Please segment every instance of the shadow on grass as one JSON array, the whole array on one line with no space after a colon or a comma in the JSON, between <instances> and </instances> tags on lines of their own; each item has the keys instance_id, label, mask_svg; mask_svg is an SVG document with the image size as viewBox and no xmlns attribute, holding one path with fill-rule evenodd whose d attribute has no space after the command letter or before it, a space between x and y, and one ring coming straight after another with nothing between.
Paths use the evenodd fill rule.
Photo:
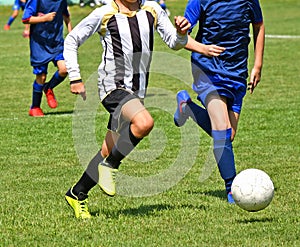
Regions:
<instances>
[{"instance_id":1,"label":"shadow on grass","mask_svg":"<svg viewBox=\"0 0 300 247\"><path fill-rule=\"evenodd\" d=\"M209 196L217 197L218 198L227 200L226 195L226 194L225 190L221 190L205 191L194 191L188 190L190 191L185 191L190 194L195 194Z\"/></svg>"},{"instance_id":2,"label":"shadow on grass","mask_svg":"<svg viewBox=\"0 0 300 247\"><path fill-rule=\"evenodd\" d=\"M170 211L178 209L189 209L206 210L206 207L202 205L198 206L191 205L187 205L189 204L177 206L165 204L157 204L153 205L142 205L137 208L131 208L120 210L102 210L91 212L91 215L96 216L100 215L104 215L107 218L119 218L120 215L133 216L155 216L155 215L159 216L159 212L166 211Z\"/></svg>"},{"instance_id":3,"label":"shadow on grass","mask_svg":"<svg viewBox=\"0 0 300 247\"><path fill-rule=\"evenodd\" d=\"M72 111L62 111L52 112L48 112L44 113L45 116L58 115L70 115L74 113L73 109Z\"/></svg>"},{"instance_id":4,"label":"shadow on grass","mask_svg":"<svg viewBox=\"0 0 300 247\"><path fill-rule=\"evenodd\" d=\"M274 218L266 217L261 218L257 217L257 218L252 217L249 219L237 220L237 223L244 224L254 223L259 222L265 223L266 222L273 222L274 220Z\"/></svg>"}]
</instances>

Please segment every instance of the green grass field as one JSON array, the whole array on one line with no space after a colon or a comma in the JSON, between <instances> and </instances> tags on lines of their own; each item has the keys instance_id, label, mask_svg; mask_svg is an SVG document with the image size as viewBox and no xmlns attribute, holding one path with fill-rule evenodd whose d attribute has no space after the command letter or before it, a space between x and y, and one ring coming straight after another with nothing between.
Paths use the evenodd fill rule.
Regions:
<instances>
[{"instance_id":1,"label":"green grass field","mask_svg":"<svg viewBox=\"0 0 300 247\"><path fill-rule=\"evenodd\" d=\"M89 194L89 207L93 217L88 221L76 220L64 199L65 192L81 176L87 161L100 145L106 130L107 114L97 100L97 86L94 77L102 55L97 34L88 40L80 49L79 55L83 77L87 84L87 102L69 93L69 84L67 80L55 90L59 105L57 109L50 109L43 98L42 108L47 115L43 118L30 118L28 114L34 77L30 66L28 40L22 38L23 27L19 16L8 33L1 30L11 12L11 6L1 6L0 35L0 145L0 192L0 246L126 246L130 247L153 246L171 247L178 246L300 246L300 211L299 186L300 140L299 129L300 115L299 80L300 34L299 15L300 2L296 0L262 0L267 35L295 35L299 38L266 38L265 58L262 81L253 94L245 97L239 128L234 145L237 171L253 167L266 171L273 180L275 187L275 196L270 206L261 212L250 213L227 203L222 181L211 157L210 139L190 121L181 131L173 125L172 114L176 107L175 98L177 90L186 89L195 97L190 88L189 51L172 52L156 35L155 53L150 80L149 96L146 103L156 122L153 132L122 164L117 186L118 195L113 198L106 197L97 186ZM79 22L91 9L72 6L71 10L73 26ZM168 0L167 4L173 15L183 14L185 1ZM49 75L54 71L54 67L49 65ZM251 45L250 64L253 56Z\"/></svg>"}]
</instances>

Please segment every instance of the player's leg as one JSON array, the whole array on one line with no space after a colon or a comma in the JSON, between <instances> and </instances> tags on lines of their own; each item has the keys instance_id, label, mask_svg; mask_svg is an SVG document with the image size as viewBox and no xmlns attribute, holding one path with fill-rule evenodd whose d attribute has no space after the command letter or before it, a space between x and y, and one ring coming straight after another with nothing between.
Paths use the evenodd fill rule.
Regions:
<instances>
[{"instance_id":1,"label":"player's leg","mask_svg":"<svg viewBox=\"0 0 300 247\"><path fill-rule=\"evenodd\" d=\"M154 123L153 119L138 98L123 90L115 90L102 101L103 105L108 109L114 105L114 101L120 103L119 106L115 107L113 111L110 111L112 115L111 130L118 130L119 137L108 155L99 167L99 186L105 193L111 196L115 196L115 181L114 177L122 161L138 144L145 136L149 134L153 127ZM119 97L119 100L115 100Z\"/></svg>"},{"instance_id":2,"label":"player's leg","mask_svg":"<svg viewBox=\"0 0 300 247\"><path fill-rule=\"evenodd\" d=\"M117 133L108 130L105 139L103 142L101 150L92 158L83 174L76 184L67 191L65 195L66 200L73 209L77 218L90 218L91 216L89 212L88 207L87 200L89 191L95 186L97 185L99 179L98 166L103 160L110 152L112 148L118 137Z\"/></svg>"},{"instance_id":3,"label":"player's leg","mask_svg":"<svg viewBox=\"0 0 300 247\"><path fill-rule=\"evenodd\" d=\"M100 152L98 152L89 163L88 166L83 174L77 183L66 192L65 197L65 198L69 205L73 208L76 218L80 218L84 219L86 218L90 218L91 216L88 209L88 203L87 199L88 197L88 193L96 184L97 186L98 178L98 166L99 164L103 159Z\"/></svg>"},{"instance_id":4,"label":"player's leg","mask_svg":"<svg viewBox=\"0 0 300 247\"><path fill-rule=\"evenodd\" d=\"M207 134L211 136L211 125L209 116L207 110L193 102L190 97L187 91L183 90L177 93L177 109L174 115L174 121L175 125L179 127L183 126L188 118L191 117Z\"/></svg>"},{"instance_id":5,"label":"player's leg","mask_svg":"<svg viewBox=\"0 0 300 247\"><path fill-rule=\"evenodd\" d=\"M44 88L44 92L46 96L48 105L52 108L56 108L58 104L54 94L53 89L57 86L62 82L63 82L67 75L67 70L66 68L62 53L56 57L55 64L56 65L58 69L53 75L49 81L49 82L46 83Z\"/></svg>"},{"instance_id":6,"label":"player's leg","mask_svg":"<svg viewBox=\"0 0 300 247\"><path fill-rule=\"evenodd\" d=\"M10 27L14 21L17 17L19 13L19 7L14 5L13 8L13 12L11 16L9 18L7 22L4 27L4 30L10 30Z\"/></svg>"},{"instance_id":7,"label":"player's leg","mask_svg":"<svg viewBox=\"0 0 300 247\"><path fill-rule=\"evenodd\" d=\"M113 168L118 169L122 159L127 156L144 137L149 134L153 126L153 120L151 116L148 111L145 109L139 112L134 116L133 116L129 125L125 127L120 131L120 135L117 142L113 147L111 152L106 159L106 163L107 161Z\"/></svg>"},{"instance_id":8,"label":"player's leg","mask_svg":"<svg viewBox=\"0 0 300 247\"><path fill-rule=\"evenodd\" d=\"M118 137L117 133L108 130L105 138L103 142L101 150L95 155L88 165L85 171L82 176L79 180L73 187L73 192L76 196L77 195L81 192L85 194L89 194L87 193L96 185L97 185L99 179L98 170L98 166L103 160L110 152Z\"/></svg>"},{"instance_id":9,"label":"player's leg","mask_svg":"<svg viewBox=\"0 0 300 247\"><path fill-rule=\"evenodd\" d=\"M229 117L231 125L232 130L231 141L233 141L235 137L237 130L239 118L240 114L231 110L229 110Z\"/></svg>"},{"instance_id":10,"label":"player's leg","mask_svg":"<svg viewBox=\"0 0 300 247\"><path fill-rule=\"evenodd\" d=\"M57 86L62 82L63 82L67 75L67 70L66 68L64 58L63 60L62 54L60 54L60 58L62 58L62 59L56 61L55 63L57 67L57 71L54 73L52 77L49 81L45 86L45 88L49 89L53 89Z\"/></svg>"},{"instance_id":11,"label":"player's leg","mask_svg":"<svg viewBox=\"0 0 300 247\"><path fill-rule=\"evenodd\" d=\"M213 146L214 154L219 170L220 174L224 181L226 190L228 196L228 200L230 203L234 203L231 196L231 185L234 178L236 174L234 156L232 145L232 128L228 110L227 101L225 97L212 94L208 96L207 101L207 108L211 121L212 130Z\"/></svg>"},{"instance_id":12,"label":"player's leg","mask_svg":"<svg viewBox=\"0 0 300 247\"><path fill-rule=\"evenodd\" d=\"M118 169L119 166L122 159L127 156L142 139L149 134L152 129L154 125L154 121L150 114L145 108L139 99L132 99L123 105L121 112L122 118L130 124L124 124L124 126L119 132L119 137L112 149L106 160L113 168Z\"/></svg>"},{"instance_id":13,"label":"player's leg","mask_svg":"<svg viewBox=\"0 0 300 247\"><path fill-rule=\"evenodd\" d=\"M45 66L38 66L33 68L33 72L36 76L36 78L33 84L32 103L29 111L29 115L35 117L40 117L44 116L42 109L40 107L42 98L43 90L47 75L47 65L43 65Z\"/></svg>"}]
</instances>

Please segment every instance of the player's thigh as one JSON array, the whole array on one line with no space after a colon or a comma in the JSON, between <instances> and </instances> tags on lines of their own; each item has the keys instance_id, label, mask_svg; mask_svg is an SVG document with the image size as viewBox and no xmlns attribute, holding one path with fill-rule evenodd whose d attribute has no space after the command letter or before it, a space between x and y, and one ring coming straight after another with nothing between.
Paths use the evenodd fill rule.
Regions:
<instances>
[{"instance_id":1,"label":"player's thigh","mask_svg":"<svg viewBox=\"0 0 300 247\"><path fill-rule=\"evenodd\" d=\"M124 104L122 108L122 117L128 121L131 122L131 130L134 135L139 138L141 138L149 134L152 129L154 125L154 121L151 115L141 102L139 99L131 99L131 100Z\"/></svg>"},{"instance_id":2,"label":"player's thigh","mask_svg":"<svg viewBox=\"0 0 300 247\"><path fill-rule=\"evenodd\" d=\"M209 95L208 95L206 102L206 105L208 113L210 117L212 129L215 130L223 130L227 129L231 127L227 105L227 102L226 97L221 96L213 94Z\"/></svg>"}]
</instances>

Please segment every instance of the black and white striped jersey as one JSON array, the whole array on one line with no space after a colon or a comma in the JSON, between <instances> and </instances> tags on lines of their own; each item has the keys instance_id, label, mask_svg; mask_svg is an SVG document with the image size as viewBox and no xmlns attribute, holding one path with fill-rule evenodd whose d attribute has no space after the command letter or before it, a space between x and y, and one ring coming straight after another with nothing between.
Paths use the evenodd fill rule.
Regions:
<instances>
[{"instance_id":1,"label":"black and white striped jersey","mask_svg":"<svg viewBox=\"0 0 300 247\"><path fill-rule=\"evenodd\" d=\"M176 50L184 47L187 42L187 35L183 36L178 33L166 14L156 2L152 1L148 1L142 2L138 11L127 13L120 13L116 3L112 0L111 4L103 6L94 10L91 14L81 21L68 35L65 39L64 48L64 56L69 76L70 81L82 79L81 78L77 54L78 47L83 44L86 39L96 32L100 35L100 39L103 47L102 60L98 69L98 83L100 98L102 100L111 91L117 88L124 88L137 93L139 97L144 98L147 86L148 86L149 68L152 56L154 37L154 31L156 30L165 43L171 48Z\"/></svg>"}]
</instances>

